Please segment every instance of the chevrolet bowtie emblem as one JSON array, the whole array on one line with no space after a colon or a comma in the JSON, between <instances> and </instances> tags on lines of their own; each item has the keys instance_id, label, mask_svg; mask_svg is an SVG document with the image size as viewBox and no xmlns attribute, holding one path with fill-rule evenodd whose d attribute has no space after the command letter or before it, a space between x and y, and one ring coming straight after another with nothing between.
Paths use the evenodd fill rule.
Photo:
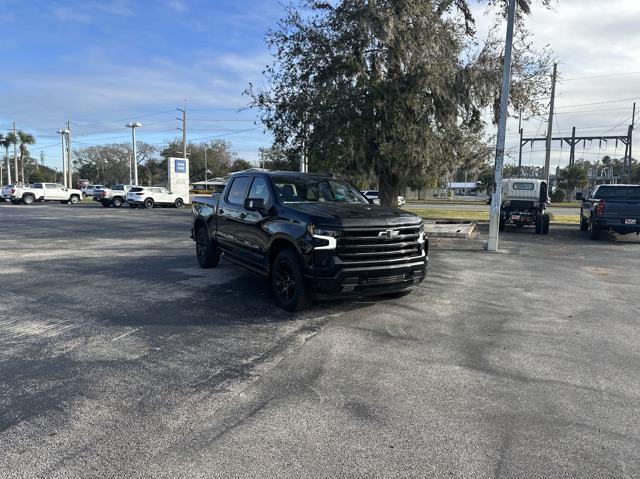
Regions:
<instances>
[{"instance_id":1,"label":"chevrolet bowtie emblem","mask_svg":"<svg viewBox=\"0 0 640 479\"><path fill-rule=\"evenodd\" d=\"M394 238L398 236L400 232L396 230L387 229L389 230L382 231L378 233L378 237L383 238L390 239Z\"/></svg>"}]
</instances>

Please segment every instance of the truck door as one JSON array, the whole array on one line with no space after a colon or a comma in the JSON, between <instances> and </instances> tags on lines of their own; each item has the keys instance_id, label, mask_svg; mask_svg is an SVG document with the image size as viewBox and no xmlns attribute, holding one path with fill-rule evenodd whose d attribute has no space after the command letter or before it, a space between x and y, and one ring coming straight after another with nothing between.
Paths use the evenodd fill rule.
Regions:
<instances>
[{"instance_id":1,"label":"truck door","mask_svg":"<svg viewBox=\"0 0 640 479\"><path fill-rule=\"evenodd\" d=\"M55 184L47 183L43 184L44 190L44 198L46 201L55 200L64 200L69 198L63 195L67 192L63 192L64 186L60 184Z\"/></svg>"},{"instance_id":2,"label":"truck door","mask_svg":"<svg viewBox=\"0 0 640 479\"><path fill-rule=\"evenodd\" d=\"M262 211L249 210L244 207L244 198L242 208L243 214L240 215L236 229L236 237L239 245L244 251L247 260L251 262L257 268L266 270L268 259L266 255L267 247L269 236L263 227L268 218L268 212L273 204L273 196L270 190L269 183L265 177L261 176L254 177L248 192L245 198L252 199L262 199L265 207Z\"/></svg>"},{"instance_id":3,"label":"truck door","mask_svg":"<svg viewBox=\"0 0 640 479\"><path fill-rule=\"evenodd\" d=\"M216 216L217 220L216 231L216 241L222 249L234 256L239 256L238 259L242 261L246 259L241 256L240 242L237 238L239 221L245 217L244 201L253 176L234 176L226 192L221 195Z\"/></svg>"}]
</instances>

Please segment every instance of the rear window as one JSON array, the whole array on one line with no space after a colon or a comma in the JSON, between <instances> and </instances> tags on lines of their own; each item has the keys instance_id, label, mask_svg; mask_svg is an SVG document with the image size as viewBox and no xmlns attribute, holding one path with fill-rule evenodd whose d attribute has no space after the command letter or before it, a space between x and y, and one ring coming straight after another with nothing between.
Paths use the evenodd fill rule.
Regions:
<instances>
[{"instance_id":1,"label":"rear window","mask_svg":"<svg viewBox=\"0 0 640 479\"><path fill-rule=\"evenodd\" d=\"M601 186L594 192L594 198L601 199L612 199L625 200L627 197L627 188L623 187L609 186Z\"/></svg>"},{"instance_id":2,"label":"rear window","mask_svg":"<svg viewBox=\"0 0 640 479\"><path fill-rule=\"evenodd\" d=\"M634 201L640 201L640 186L633 186L628 188L628 199Z\"/></svg>"},{"instance_id":3,"label":"rear window","mask_svg":"<svg viewBox=\"0 0 640 479\"><path fill-rule=\"evenodd\" d=\"M513 183L512 187L514 191L515 190L523 191L524 190L530 190L528 191L534 190L534 183L526 182L519 182L517 183Z\"/></svg>"}]
</instances>

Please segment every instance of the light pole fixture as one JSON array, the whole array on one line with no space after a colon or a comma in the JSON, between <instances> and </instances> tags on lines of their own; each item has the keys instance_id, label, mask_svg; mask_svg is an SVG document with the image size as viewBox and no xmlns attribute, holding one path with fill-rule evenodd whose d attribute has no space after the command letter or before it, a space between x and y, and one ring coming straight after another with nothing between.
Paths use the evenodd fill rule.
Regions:
<instances>
[{"instance_id":1,"label":"light pole fixture","mask_svg":"<svg viewBox=\"0 0 640 479\"><path fill-rule=\"evenodd\" d=\"M60 129L56 132L61 135L61 144L62 148L61 151L62 155L63 175L63 183L65 187L68 187L67 180L67 163L65 157L65 140L67 136L71 132L67 129Z\"/></svg>"},{"instance_id":2,"label":"light pole fixture","mask_svg":"<svg viewBox=\"0 0 640 479\"><path fill-rule=\"evenodd\" d=\"M131 128L132 134L132 141L133 155L132 159L133 163L134 179L134 185L138 187L138 176L137 161L136 138L135 133L135 129L141 127L141 123L137 122L132 122L124 126Z\"/></svg>"}]
</instances>

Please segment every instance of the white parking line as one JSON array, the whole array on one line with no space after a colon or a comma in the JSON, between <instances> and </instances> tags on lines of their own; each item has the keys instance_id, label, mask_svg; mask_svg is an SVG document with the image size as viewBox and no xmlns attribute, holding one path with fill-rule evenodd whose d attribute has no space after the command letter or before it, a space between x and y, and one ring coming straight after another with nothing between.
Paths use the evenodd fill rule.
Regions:
<instances>
[{"instance_id":1,"label":"white parking line","mask_svg":"<svg viewBox=\"0 0 640 479\"><path fill-rule=\"evenodd\" d=\"M121 339L143 328L139 327L121 335L115 338L111 339L111 342Z\"/></svg>"}]
</instances>

